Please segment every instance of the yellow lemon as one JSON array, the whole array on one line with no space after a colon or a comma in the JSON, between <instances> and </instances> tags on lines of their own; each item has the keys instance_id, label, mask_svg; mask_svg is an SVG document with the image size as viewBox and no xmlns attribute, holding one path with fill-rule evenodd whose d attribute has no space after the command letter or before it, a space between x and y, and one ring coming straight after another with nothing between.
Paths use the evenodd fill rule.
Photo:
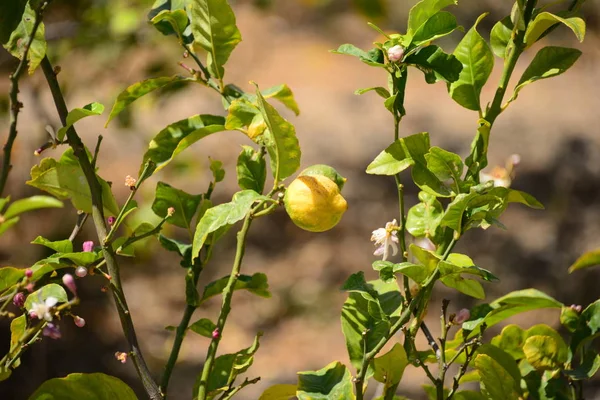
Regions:
<instances>
[{"instance_id":1,"label":"yellow lemon","mask_svg":"<svg viewBox=\"0 0 600 400\"><path fill-rule=\"evenodd\" d=\"M284 203L286 211L294 223L301 228L313 232L321 232L326 231L332 228L341 220L342 216L347 209L347 202L340 193L338 186L335 182L323 175L309 175L307 176L300 176L293 181L288 187L284 199Z\"/></svg>"}]
</instances>

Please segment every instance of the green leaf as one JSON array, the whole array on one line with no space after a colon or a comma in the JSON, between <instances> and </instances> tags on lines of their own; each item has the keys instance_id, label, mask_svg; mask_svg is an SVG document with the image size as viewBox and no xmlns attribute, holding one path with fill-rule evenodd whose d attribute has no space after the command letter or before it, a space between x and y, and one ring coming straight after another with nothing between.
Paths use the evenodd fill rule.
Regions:
<instances>
[{"instance_id":1,"label":"green leaf","mask_svg":"<svg viewBox=\"0 0 600 400\"><path fill-rule=\"evenodd\" d=\"M347 368L341 363L336 361L329 364L321 370L315 371L298 372L298 386L296 395L299 400L320 400L341 399L350 400L355 399L351 375Z\"/></svg>"},{"instance_id":2,"label":"green leaf","mask_svg":"<svg viewBox=\"0 0 600 400\"><path fill-rule=\"evenodd\" d=\"M155 90L180 82L193 81L192 78L175 75L174 76L168 77L151 78L134 84L130 86L118 95L105 126L108 126L111 120L113 119L128 106L136 100L145 95Z\"/></svg>"},{"instance_id":3,"label":"green leaf","mask_svg":"<svg viewBox=\"0 0 600 400\"><path fill-rule=\"evenodd\" d=\"M271 168L276 183L292 175L299 168L301 153L294 126L283 118L280 115L275 108L268 103L257 88L256 93L258 100L258 106L264 119L267 129L264 134L265 138L265 145L270 156L271 162Z\"/></svg>"},{"instance_id":4,"label":"green leaf","mask_svg":"<svg viewBox=\"0 0 600 400\"><path fill-rule=\"evenodd\" d=\"M189 326L190 327L187 328L200 335L208 338L212 338L212 334L216 328L216 325L210 320L206 318L202 318Z\"/></svg>"},{"instance_id":5,"label":"green leaf","mask_svg":"<svg viewBox=\"0 0 600 400\"><path fill-rule=\"evenodd\" d=\"M503 350L517 360L524 358L524 354L522 349L525 338L525 331L517 325L511 324L503 328L500 334L496 336L491 340L491 344Z\"/></svg>"},{"instance_id":6,"label":"green leaf","mask_svg":"<svg viewBox=\"0 0 600 400\"><path fill-rule=\"evenodd\" d=\"M172 207L175 211L173 215L166 220L168 222L185 229L191 230L191 222L195 214L202 199L202 195L191 195L181 190L175 188L163 182L158 182L156 189L155 198L152 207L153 212L157 215L163 218L167 217L168 213L168 209Z\"/></svg>"},{"instance_id":7,"label":"green leaf","mask_svg":"<svg viewBox=\"0 0 600 400\"><path fill-rule=\"evenodd\" d=\"M74 264L83 266L91 264L104 258L101 252L77 252L75 253L58 253L52 256L61 259L65 258L71 260Z\"/></svg>"},{"instance_id":8,"label":"green leaf","mask_svg":"<svg viewBox=\"0 0 600 400\"><path fill-rule=\"evenodd\" d=\"M573 31L579 41L583 43L586 27L584 20L578 17L563 18L548 12L542 12L535 17L533 21L531 21L527 27L524 40L527 46L528 47L540 39L546 30L554 25L562 23L563 24Z\"/></svg>"},{"instance_id":9,"label":"green leaf","mask_svg":"<svg viewBox=\"0 0 600 400\"><path fill-rule=\"evenodd\" d=\"M494 63L494 56L488 44L476 30L478 23L488 14L482 14L457 46L454 52L455 57L463 64L463 68L460 73L459 79L449 85L449 92L452 98L460 105L468 109L476 111L481 111L480 102L480 92L490 76Z\"/></svg>"},{"instance_id":10,"label":"green leaf","mask_svg":"<svg viewBox=\"0 0 600 400\"><path fill-rule=\"evenodd\" d=\"M243 219L251 209L253 203L259 200L269 200L269 198L261 195L251 190L245 190L235 194L231 202L218 205L209 209L200 220L198 224L194 235L192 257L194 260L198 255L200 250L203 246L207 239L209 234L216 231L224 226L231 225Z\"/></svg>"},{"instance_id":11,"label":"green leaf","mask_svg":"<svg viewBox=\"0 0 600 400\"><path fill-rule=\"evenodd\" d=\"M456 18L452 13L444 11L436 13L417 29L412 38L412 43L418 46L423 43L432 41L450 34L451 33L458 28Z\"/></svg>"},{"instance_id":12,"label":"green leaf","mask_svg":"<svg viewBox=\"0 0 600 400\"><path fill-rule=\"evenodd\" d=\"M526 359L532 366L538 370L553 370L562 366L567 361L568 355L568 349L562 338L559 337L560 341L555 337L540 335L535 335L526 339L523 346L523 350Z\"/></svg>"},{"instance_id":13,"label":"green leaf","mask_svg":"<svg viewBox=\"0 0 600 400\"><path fill-rule=\"evenodd\" d=\"M39 387L29 399L30 400L113 400L117 399L122 400L138 400L132 389L123 382L117 378L100 373L85 374L81 373L74 373L62 378L56 378L48 380Z\"/></svg>"},{"instance_id":14,"label":"green leaf","mask_svg":"<svg viewBox=\"0 0 600 400\"><path fill-rule=\"evenodd\" d=\"M374 379L379 382L384 383L384 392L388 388L393 388L401 381L404 370L409 363L405 349L401 344L396 343L389 352L373 360L374 372Z\"/></svg>"},{"instance_id":15,"label":"green leaf","mask_svg":"<svg viewBox=\"0 0 600 400\"><path fill-rule=\"evenodd\" d=\"M13 319L10 324L11 337L10 344L10 350L12 351L16 350L20 340L26 332L27 326L27 320L25 314L22 315ZM17 368L20 364L20 359L17 359L13 364L13 368ZM0 382L2 379L0 376Z\"/></svg>"},{"instance_id":16,"label":"green leaf","mask_svg":"<svg viewBox=\"0 0 600 400\"><path fill-rule=\"evenodd\" d=\"M354 7L363 15L368 18L373 19L384 17L387 13L386 1L382 0L352 0Z\"/></svg>"},{"instance_id":17,"label":"green leaf","mask_svg":"<svg viewBox=\"0 0 600 400\"><path fill-rule=\"evenodd\" d=\"M438 179L443 180L451 179L455 182L457 189L459 186L464 166L461 158L456 154L435 146L429 149L431 150L425 156L427 163L427 167Z\"/></svg>"},{"instance_id":18,"label":"green leaf","mask_svg":"<svg viewBox=\"0 0 600 400\"><path fill-rule=\"evenodd\" d=\"M424 155L428 152L430 147L429 136L428 132L422 132L417 134L401 138L390 145L373 160L366 169L367 174L382 175L394 175L406 169L415 164L418 157L424 159Z\"/></svg>"},{"instance_id":19,"label":"green leaf","mask_svg":"<svg viewBox=\"0 0 600 400\"><path fill-rule=\"evenodd\" d=\"M572 379L577 380L585 380L593 377L600 368L600 357L593 349L588 349L585 354L583 360L578 367L572 370L565 370L564 373Z\"/></svg>"},{"instance_id":20,"label":"green leaf","mask_svg":"<svg viewBox=\"0 0 600 400\"><path fill-rule=\"evenodd\" d=\"M481 378L482 393L490 400L498 400L515 399L519 398L519 391L516 383L512 376L497 362L491 357L485 354L480 354L475 359L475 366L479 373Z\"/></svg>"},{"instance_id":21,"label":"green leaf","mask_svg":"<svg viewBox=\"0 0 600 400\"><path fill-rule=\"evenodd\" d=\"M4 1L0 3L0 41L2 44L6 44L10 37L12 32L16 29L22 19L23 14L28 1L26 0L15 0L13 1Z\"/></svg>"},{"instance_id":22,"label":"green leaf","mask_svg":"<svg viewBox=\"0 0 600 400\"><path fill-rule=\"evenodd\" d=\"M100 115L104 112L104 106L99 103L96 102L85 105L83 108L75 108L70 111L69 112L66 118L66 125L58 130L56 136L59 141L63 141L65 137L67 130L80 120L89 116L93 116Z\"/></svg>"},{"instance_id":23,"label":"green leaf","mask_svg":"<svg viewBox=\"0 0 600 400\"><path fill-rule=\"evenodd\" d=\"M414 237L425 237L434 238L443 216L443 209L441 204L436 197L426 192L421 191L418 195L420 202L414 206L410 208L407 214L406 227L407 231Z\"/></svg>"},{"instance_id":24,"label":"green leaf","mask_svg":"<svg viewBox=\"0 0 600 400\"><path fill-rule=\"evenodd\" d=\"M29 185L45 191L61 199L70 199L76 209L88 213L92 213L92 201L90 189L82 169L78 162L73 162L69 159L73 154L72 149L68 149L63 155L59 161L51 158L46 158L41 161L39 165L34 166L31 170L31 180L25 182ZM104 209L106 214L116 216L119 212L119 208L113 195L109 184L101 178L97 176L102 189L102 198Z\"/></svg>"},{"instance_id":25,"label":"green leaf","mask_svg":"<svg viewBox=\"0 0 600 400\"><path fill-rule=\"evenodd\" d=\"M29 211L44 208L61 208L65 205L61 201L55 198L47 196L37 195L39 196L32 196L28 198L17 200L11 203L3 216L5 219L9 219L13 217Z\"/></svg>"},{"instance_id":26,"label":"green leaf","mask_svg":"<svg viewBox=\"0 0 600 400\"><path fill-rule=\"evenodd\" d=\"M71 241L67 239L58 241L51 241L41 236L39 236L30 243L42 245L51 249L59 253L69 253L73 252L73 246Z\"/></svg>"},{"instance_id":27,"label":"green leaf","mask_svg":"<svg viewBox=\"0 0 600 400\"><path fill-rule=\"evenodd\" d=\"M510 101L516 100L521 89L527 85L536 81L557 76L567 71L578 59L582 54L580 50L569 48L551 46L540 49L523 74L515 88L514 93Z\"/></svg>"},{"instance_id":28,"label":"green leaf","mask_svg":"<svg viewBox=\"0 0 600 400\"><path fill-rule=\"evenodd\" d=\"M600 265L600 249L599 249L588 252L585 253L576 260L569 268L568 272L571 273L578 270L595 266Z\"/></svg>"},{"instance_id":29,"label":"green leaf","mask_svg":"<svg viewBox=\"0 0 600 400\"><path fill-rule=\"evenodd\" d=\"M454 55L445 53L439 46L433 45L429 45L408 56L403 62L413 65L422 70L425 75L427 83L434 83L440 80L450 83L458 80L463 66L462 64Z\"/></svg>"},{"instance_id":30,"label":"green leaf","mask_svg":"<svg viewBox=\"0 0 600 400\"><path fill-rule=\"evenodd\" d=\"M282 84L261 91L261 93L266 100L272 98L279 101L296 115L298 116L300 114L300 110L298 105L295 99L292 91L287 84ZM247 93L246 97L252 102L256 102L256 96Z\"/></svg>"},{"instance_id":31,"label":"green leaf","mask_svg":"<svg viewBox=\"0 0 600 400\"><path fill-rule=\"evenodd\" d=\"M496 23L492 29L490 35L490 43L493 53L497 56L504 59L506 55L507 48L511 38L513 29L513 24L509 15Z\"/></svg>"},{"instance_id":32,"label":"green leaf","mask_svg":"<svg viewBox=\"0 0 600 400\"><path fill-rule=\"evenodd\" d=\"M256 273L251 276L247 275L241 275L238 277L234 287L234 291L239 290L246 290L258 296L265 298L270 298L271 296L266 274L261 273ZM228 275L206 285L199 303L200 304L213 297L221 294L227 285L230 278Z\"/></svg>"},{"instance_id":33,"label":"green leaf","mask_svg":"<svg viewBox=\"0 0 600 400\"><path fill-rule=\"evenodd\" d=\"M43 303L47 298L52 297L56 298L58 301L58 303L63 303L68 301L67 293L65 291L62 286L52 283L44 286L40 289L32 293L27 297L24 305L25 309L30 310L32 309L33 303Z\"/></svg>"},{"instance_id":34,"label":"green leaf","mask_svg":"<svg viewBox=\"0 0 600 400\"><path fill-rule=\"evenodd\" d=\"M485 294L484 290L482 286L478 281L470 279L466 279L461 276L457 274L450 274L439 279L444 285L457 290L462 293L478 299L485 299Z\"/></svg>"},{"instance_id":35,"label":"green leaf","mask_svg":"<svg viewBox=\"0 0 600 400\"><path fill-rule=\"evenodd\" d=\"M469 206L469 202L482 195L476 192L472 192L467 194L462 193L457 195L453 201L448 206L441 220L440 225L449 227L459 233L459 234L463 232L463 227L465 223L465 214Z\"/></svg>"},{"instance_id":36,"label":"green leaf","mask_svg":"<svg viewBox=\"0 0 600 400\"><path fill-rule=\"evenodd\" d=\"M414 37L421 27L425 24L440 11L448 6L457 4L457 0L422 0L410 9L408 21L408 35L409 35Z\"/></svg>"},{"instance_id":37,"label":"green leaf","mask_svg":"<svg viewBox=\"0 0 600 400\"><path fill-rule=\"evenodd\" d=\"M502 192L505 190L507 190L506 198L509 203L518 203L526 205L531 208L538 209L544 209L544 206L536 199L531 195L527 193L520 191L512 189L502 188L494 188L493 191L496 192Z\"/></svg>"},{"instance_id":38,"label":"green leaf","mask_svg":"<svg viewBox=\"0 0 600 400\"><path fill-rule=\"evenodd\" d=\"M194 36L195 42L207 52L207 67L212 76L222 82L224 74L224 66L233 50L242 39L240 32L237 28L235 14L226 0L195 0L190 5L192 31Z\"/></svg>"},{"instance_id":39,"label":"green leaf","mask_svg":"<svg viewBox=\"0 0 600 400\"><path fill-rule=\"evenodd\" d=\"M20 217L14 217L10 219L6 219L4 222L0 223L0 236L10 228L16 224L20 219Z\"/></svg>"},{"instance_id":40,"label":"green leaf","mask_svg":"<svg viewBox=\"0 0 600 400\"><path fill-rule=\"evenodd\" d=\"M23 269L19 269L11 267L4 267L0 269L0 294L4 291L17 283L26 275Z\"/></svg>"},{"instance_id":41,"label":"green leaf","mask_svg":"<svg viewBox=\"0 0 600 400\"><path fill-rule=\"evenodd\" d=\"M365 88L356 90L354 93L357 95L361 95L370 91L374 91L381 97L385 99L389 98L391 96L388 90L382 87L372 87L368 88Z\"/></svg>"},{"instance_id":42,"label":"green leaf","mask_svg":"<svg viewBox=\"0 0 600 400\"><path fill-rule=\"evenodd\" d=\"M214 133L224 131L225 129L225 119L220 116L207 115L203 114L190 117L171 124L159 132L151 141L148 149L144 155L142 166L149 160L156 164L156 171L163 168L181 152L199 140Z\"/></svg>"},{"instance_id":43,"label":"green leaf","mask_svg":"<svg viewBox=\"0 0 600 400\"><path fill-rule=\"evenodd\" d=\"M297 387L297 385L287 384L277 384L270 387L262 393L258 400L289 400L295 398Z\"/></svg>"},{"instance_id":44,"label":"green leaf","mask_svg":"<svg viewBox=\"0 0 600 400\"><path fill-rule=\"evenodd\" d=\"M258 193L263 193L266 177L266 163L260 152L255 150L249 146L242 146L242 151L238 157L236 168L237 174L237 179L239 187L244 190L252 190Z\"/></svg>"},{"instance_id":45,"label":"green leaf","mask_svg":"<svg viewBox=\"0 0 600 400\"><path fill-rule=\"evenodd\" d=\"M177 35L181 43L187 43L185 32L189 24L188 16L185 10L180 9L176 10L163 10L154 16L150 21L162 34L169 34L173 33Z\"/></svg>"},{"instance_id":46,"label":"green leaf","mask_svg":"<svg viewBox=\"0 0 600 400\"><path fill-rule=\"evenodd\" d=\"M551 308L559 309L564 305L549 296L535 289L524 289L526 290L514 291L488 304L477 306L471 313L473 319L463 324L463 329L468 330L473 332L469 337L478 332L477 328L483 323L490 327L514 315L521 313L540 309ZM478 315L479 313L478 309L483 311L483 315Z\"/></svg>"},{"instance_id":47,"label":"green leaf","mask_svg":"<svg viewBox=\"0 0 600 400\"><path fill-rule=\"evenodd\" d=\"M36 13L32 8L30 2L25 5L24 12L20 13L23 5L23 0L15 0L8 3L15 3L12 12L15 17L22 13L20 21L10 35L7 43L5 39L2 40L4 48L16 58L22 59L27 45L30 39L36 17ZM45 27L43 23L40 23L30 47L27 57L29 64L28 71L31 75L39 65L46 54L47 46L45 38ZM3 5L0 14L4 12L7 7L12 7ZM1 30L4 31L4 24L0 24ZM4 20L4 15L1 16L0 23ZM14 20L9 23L9 27L14 24Z\"/></svg>"},{"instance_id":48,"label":"green leaf","mask_svg":"<svg viewBox=\"0 0 600 400\"><path fill-rule=\"evenodd\" d=\"M498 347L494 345L486 343L480 346L477 350L476 355L484 354L490 357L502 367L505 371L509 373L514 382L519 382L521 379L521 374L518 366L516 362L509 353Z\"/></svg>"},{"instance_id":49,"label":"green leaf","mask_svg":"<svg viewBox=\"0 0 600 400\"><path fill-rule=\"evenodd\" d=\"M367 52L351 44L344 44L339 46L337 50L330 51L335 54L350 55L359 58L359 60L366 64L370 66L385 68L383 53L378 49L372 49L371 51Z\"/></svg>"},{"instance_id":50,"label":"green leaf","mask_svg":"<svg viewBox=\"0 0 600 400\"><path fill-rule=\"evenodd\" d=\"M221 161L217 160L212 160L209 156L210 164L210 169L213 174L213 178L215 183L222 182L225 176L225 171L223 168L223 164Z\"/></svg>"},{"instance_id":51,"label":"green leaf","mask_svg":"<svg viewBox=\"0 0 600 400\"><path fill-rule=\"evenodd\" d=\"M477 177L479 172L488 165L487 156L491 126L489 122L481 118L478 122L478 127L477 132L471 144L471 151L465 162L470 172L475 173Z\"/></svg>"}]
</instances>

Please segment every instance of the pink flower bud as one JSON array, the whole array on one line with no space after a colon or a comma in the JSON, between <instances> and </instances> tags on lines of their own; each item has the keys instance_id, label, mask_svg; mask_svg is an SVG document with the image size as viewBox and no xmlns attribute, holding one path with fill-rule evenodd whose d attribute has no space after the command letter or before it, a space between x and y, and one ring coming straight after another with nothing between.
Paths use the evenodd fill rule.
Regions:
<instances>
[{"instance_id":1,"label":"pink flower bud","mask_svg":"<svg viewBox=\"0 0 600 400\"><path fill-rule=\"evenodd\" d=\"M456 315L453 321L453 323L459 325L467 321L470 317L470 311L467 309L461 309Z\"/></svg>"},{"instance_id":2,"label":"pink flower bud","mask_svg":"<svg viewBox=\"0 0 600 400\"><path fill-rule=\"evenodd\" d=\"M77 327L81 328L85 326L86 322L84 319L78 316L74 316L74 322Z\"/></svg>"},{"instance_id":3,"label":"pink flower bud","mask_svg":"<svg viewBox=\"0 0 600 400\"><path fill-rule=\"evenodd\" d=\"M94 242L92 241L85 241L82 246L83 250L83 252L92 252L94 247Z\"/></svg>"},{"instance_id":4,"label":"pink flower bud","mask_svg":"<svg viewBox=\"0 0 600 400\"><path fill-rule=\"evenodd\" d=\"M78 266L75 271L76 277L77 275L80 279L81 278L85 277L88 273L88 272L87 268L82 266Z\"/></svg>"},{"instance_id":5,"label":"pink flower bud","mask_svg":"<svg viewBox=\"0 0 600 400\"><path fill-rule=\"evenodd\" d=\"M75 281L72 275L68 274L64 274L62 278L63 283L68 289L70 291L74 294L73 295L77 296L77 290L76 286Z\"/></svg>"},{"instance_id":6,"label":"pink flower bud","mask_svg":"<svg viewBox=\"0 0 600 400\"><path fill-rule=\"evenodd\" d=\"M38 319L37 313L33 311L29 311L29 315L31 319Z\"/></svg>"},{"instance_id":7,"label":"pink flower bud","mask_svg":"<svg viewBox=\"0 0 600 400\"><path fill-rule=\"evenodd\" d=\"M212 333L212 338L215 339L215 340L220 338L220 333L219 328L216 328Z\"/></svg>"},{"instance_id":8,"label":"pink flower bud","mask_svg":"<svg viewBox=\"0 0 600 400\"><path fill-rule=\"evenodd\" d=\"M13 304L18 307L20 308L24 306L25 300L25 294L22 292L17 292L13 298Z\"/></svg>"},{"instance_id":9,"label":"pink flower bud","mask_svg":"<svg viewBox=\"0 0 600 400\"><path fill-rule=\"evenodd\" d=\"M169 207L167 211L167 217L169 217L173 216L175 212L175 208L173 207Z\"/></svg>"},{"instance_id":10,"label":"pink flower bud","mask_svg":"<svg viewBox=\"0 0 600 400\"><path fill-rule=\"evenodd\" d=\"M110 216L107 221L109 226L111 226L115 223L116 219L114 216Z\"/></svg>"},{"instance_id":11,"label":"pink flower bud","mask_svg":"<svg viewBox=\"0 0 600 400\"><path fill-rule=\"evenodd\" d=\"M401 45L396 45L388 49L388 57L391 62L397 62L401 61L404 55L404 49Z\"/></svg>"},{"instance_id":12,"label":"pink flower bud","mask_svg":"<svg viewBox=\"0 0 600 400\"><path fill-rule=\"evenodd\" d=\"M25 275L29 280L33 275L33 271L30 269L26 269L25 274Z\"/></svg>"},{"instance_id":13,"label":"pink flower bud","mask_svg":"<svg viewBox=\"0 0 600 400\"><path fill-rule=\"evenodd\" d=\"M581 313L582 309L582 307L583 306L579 305L572 304L570 307L572 310L578 313Z\"/></svg>"},{"instance_id":14,"label":"pink flower bud","mask_svg":"<svg viewBox=\"0 0 600 400\"><path fill-rule=\"evenodd\" d=\"M26 290L30 293L33 292L33 291L35 287L34 283L30 283L25 286Z\"/></svg>"}]
</instances>

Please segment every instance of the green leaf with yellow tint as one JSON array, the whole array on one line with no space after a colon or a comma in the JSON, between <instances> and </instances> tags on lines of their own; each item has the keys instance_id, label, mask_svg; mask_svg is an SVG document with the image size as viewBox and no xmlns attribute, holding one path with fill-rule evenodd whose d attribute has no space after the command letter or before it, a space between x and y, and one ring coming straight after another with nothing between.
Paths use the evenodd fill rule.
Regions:
<instances>
[{"instance_id":1,"label":"green leaf with yellow tint","mask_svg":"<svg viewBox=\"0 0 600 400\"><path fill-rule=\"evenodd\" d=\"M481 387L482 393L486 396L488 400L497 400L518 399L520 391L514 379L501 365L488 355L484 354L479 354L475 359L475 367L479 373L481 380Z\"/></svg>"},{"instance_id":2,"label":"green leaf with yellow tint","mask_svg":"<svg viewBox=\"0 0 600 400\"><path fill-rule=\"evenodd\" d=\"M29 400L116 400L138 400L132 389L123 382L117 378L100 373L85 374L81 373L74 373L62 378L56 378L48 380L41 385L29 398Z\"/></svg>"},{"instance_id":3,"label":"green leaf with yellow tint","mask_svg":"<svg viewBox=\"0 0 600 400\"><path fill-rule=\"evenodd\" d=\"M578 270L596 266L600 264L600 249L585 253L576 260L569 268L568 272L571 273Z\"/></svg>"},{"instance_id":4,"label":"green leaf with yellow tint","mask_svg":"<svg viewBox=\"0 0 600 400\"><path fill-rule=\"evenodd\" d=\"M66 118L66 125L58 130L56 135L58 140L62 141L64 138L68 129L72 126L78 121L89 116L94 116L101 115L104 111L104 106L99 103L95 102L86 105L81 108L75 108L70 111L69 112Z\"/></svg>"},{"instance_id":5,"label":"green leaf with yellow tint","mask_svg":"<svg viewBox=\"0 0 600 400\"><path fill-rule=\"evenodd\" d=\"M543 12L535 16L535 19L528 24L524 40L527 46L528 47L540 39L545 32L551 27L557 24L563 24L573 31L579 41L583 43L586 27L584 20L579 17L575 17L563 18L557 15L547 12Z\"/></svg>"},{"instance_id":6,"label":"green leaf with yellow tint","mask_svg":"<svg viewBox=\"0 0 600 400\"><path fill-rule=\"evenodd\" d=\"M340 399L351 400L355 399L353 388L352 377L349 370L345 366L339 362L332 362L321 370L315 371L298 372L298 383L296 396L301 400L321 400Z\"/></svg>"},{"instance_id":7,"label":"green leaf with yellow tint","mask_svg":"<svg viewBox=\"0 0 600 400\"><path fill-rule=\"evenodd\" d=\"M270 387L262 393L258 400L290 400L296 397L297 385L289 384L278 384Z\"/></svg>"}]
</instances>

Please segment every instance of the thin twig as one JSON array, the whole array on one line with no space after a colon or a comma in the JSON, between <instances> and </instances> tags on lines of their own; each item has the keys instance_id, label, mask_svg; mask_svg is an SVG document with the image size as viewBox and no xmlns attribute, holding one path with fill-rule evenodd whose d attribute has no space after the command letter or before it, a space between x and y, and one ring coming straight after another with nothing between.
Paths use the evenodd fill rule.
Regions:
<instances>
[{"instance_id":1,"label":"thin twig","mask_svg":"<svg viewBox=\"0 0 600 400\"><path fill-rule=\"evenodd\" d=\"M87 220L89 214L85 213L82 213L78 215L78 219L76 224L72 232L69 237L69 241L73 242Z\"/></svg>"},{"instance_id":2,"label":"thin twig","mask_svg":"<svg viewBox=\"0 0 600 400\"><path fill-rule=\"evenodd\" d=\"M14 72L10 75L11 87L9 96L10 100L10 125L8 138L6 143L3 148L4 154L2 169L0 173L0 197L5 188L10 170L12 169L11 160L11 155L14 142L17 136L17 125L19 112L23 105L18 101L19 85L19 80L25 69L30 48L35 38L36 33L42 21L43 12L50 1L44 1L36 11L35 19L29 39L24 49L22 57Z\"/></svg>"},{"instance_id":3,"label":"thin twig","mask_svg":"<svg viewBox=\"0 0 600 400\"><path fill-rule=\"evenodd\" d=\"M99 241L103 247L103 254L106 261L108 271L111 276L110 287L113 294L125 336L130 348L129 354L145 389L150 399L155 400L161 400L163 397L147 366L138 343L132 319L126 301L120 277L120 271L115 253L111 246L106 244L107 229L104 214L102 195L102 188L87 153L84 145L74 127L70 127L67 131L67 140L79 162L90 189L92 201L92 214ZM51 91L58 113L63 125L66 125L66 118L69 113L53 67L48 58L44 57L41 63L42 68Z\"/></svg>"}]
</instances>

